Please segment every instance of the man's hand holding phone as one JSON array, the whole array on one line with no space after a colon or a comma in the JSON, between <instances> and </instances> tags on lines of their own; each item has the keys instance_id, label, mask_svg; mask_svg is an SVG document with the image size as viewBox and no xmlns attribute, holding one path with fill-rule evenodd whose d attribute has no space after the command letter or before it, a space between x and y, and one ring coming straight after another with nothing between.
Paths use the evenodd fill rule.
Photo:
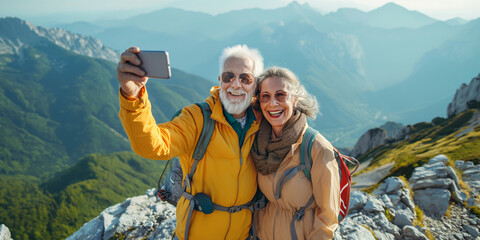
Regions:
<instances>
[{"instance_id":1,"label":"man's hand holding phone","mask_svg":"<svg viewBox=\"0 0 480 240\"><path fill-rule=\"evenodd\" d=\"M139 67L141 64L141 59L136 55L141 50L137 47L131 47L121 54L121 58L117 66L117 77L121 87L122 92L129 97L140 97L140 92L143 87L148 81L148 77L145 76L145 71Z\"/></svg>"},{"instance_id":2,"label":"man's hand holding phone","mask_svg":"<svg viewBox=\"0 0 480 240\"><path fill-rule=\"evenodd\" d=\"M171 75L169 62L168 53L164 51L142 51L137 47L131 47L121 54L121 58L117 68L117 77L122 89L123 93L129 97L134 97L138 98L143 87L148 81L149 77L156 78L170 78Z\"/></svg>"}]
</instances>

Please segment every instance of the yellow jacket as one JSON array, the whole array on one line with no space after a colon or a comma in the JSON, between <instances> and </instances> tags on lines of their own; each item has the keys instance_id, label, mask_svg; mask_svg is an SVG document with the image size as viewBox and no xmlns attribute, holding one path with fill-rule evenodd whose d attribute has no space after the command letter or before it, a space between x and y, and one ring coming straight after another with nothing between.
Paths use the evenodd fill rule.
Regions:
<instances>
[{"instance_id":1,"label":"yellow jacket","mask_svg":"<svg viewBox=\"0 0 480 240\"><path fill-rule=\"evenodd\" d=\"M257 184L256 180L257 172L249 153L256 133L259 127L259 115L247 132L241 150L237 134L225 118L219 96L219 87L214 87L210 90L211 95L206 100L212 110L211 118L216 121L213 134L203 159L199 161L197 168L192 181L192 195L203 192L210 196L214 203L228 207L241 205L251 201L257 190ZM127 99L120 94L120 110L119 115L130 141L133 151L142 157L159 160L167 160L178 155L184 176L189 172L193 162L192 155L203 126L203 115L201 109L194 104L184 108L179 116L167 123L156 124L151 112L151 107L146 90L140 99ZM207 215L199 211L194 211L190 225L189 239L247 239L251 224L252 216L250 211L245 209L235 213L230 213L216 210L212 213ZM185 230L189 201L182 197L178 202L176 212L177 220L176 235L181 239L185 238Z\"/></svg>"},{"instance_id":2,"label":"yellow jacket","mask_svg":"<svg viewBox=\"0 0 480 240\"><path fill-rule=\"evenodd\" d=\"M260 210L255 213L255 220L258 238L262 240L267 239L286 240L291 239L291 223L294 215L297 210L305 206L313 194L315 201L305 210L305 214L302 220L295 222L295 227L297 239L320 240L334 238L334 232L338 224L337 218L340 210L340 186L338 170L338 165L335 159L332 145L321 134L317 134L313 143L311 151L312 160L311 177L311 181L307 179L303 171L300 171L283 185L281 191L281 197L277 200L274 196L275 191L278 187L278 181L287 170L300 165L300 145L303 135L292 146L291 150L283 160L277 171L268 175L263 175L258 172L258 184L261 190L269 201L266 207Z\"/></svg>"}]
</instances>

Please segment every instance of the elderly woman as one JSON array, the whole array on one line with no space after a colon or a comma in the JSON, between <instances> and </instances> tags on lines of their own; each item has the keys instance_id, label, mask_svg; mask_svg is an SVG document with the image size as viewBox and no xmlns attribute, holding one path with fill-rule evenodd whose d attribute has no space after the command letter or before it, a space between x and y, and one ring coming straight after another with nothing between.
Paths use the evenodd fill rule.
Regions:
<instances>
[{"instance_id":1,"label":"elderly woman","mask_svg":"<svg viewBox=\"0 0 480 240\"><path fill-rule=\"evenodd\" d=\"M258 238L262 240L273 239L332 239L338 223L337 219L340 209L340 196L338 166L336 162L332 145L321 134L317 134L313 142L311 150L312 165L311 172L311 182L306 176L304 172L300 170L287 180L286 175L300 164L300 153L299 148L303 135L308 127L306 117L315 118L318 111L318 105L315 98L311 97L292 72L286 68L271 67L261 74L257 82L257 99L255 105L260 107L264 117L260 125L260 129L251 149L251 153L258 172L258 186L269 201L266 207L255 212L255 221ZM298 214L303 208L304 214Z\"/></svg>"}]
</instances>

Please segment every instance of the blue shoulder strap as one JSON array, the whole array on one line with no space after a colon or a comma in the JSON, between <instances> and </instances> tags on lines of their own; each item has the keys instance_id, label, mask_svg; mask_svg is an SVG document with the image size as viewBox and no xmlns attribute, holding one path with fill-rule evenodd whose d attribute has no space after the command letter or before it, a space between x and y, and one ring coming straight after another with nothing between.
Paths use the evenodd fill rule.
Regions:
<instances>
[{"instance_id":1,"label":"blue shoulder strap","mask_svg":"<svg viewBox=\"0 0 480 240\"><path fill-rule=\"evenodd\" d=\"M301 164L306 166L305 167L304 172L306 177L311 181L311 177L310 172L312 165L311 150L314 140L315 137L318 132L314 129L310 127L308 127L302 139L302 141L300 145L300 158Z\"/></svg>"},{"instance_id":2,"label":"blue shoulder strap","mask_svg":"<svg viewBox=\"0 0 480 240\"><path fill-rule=\"evenodd\" d=\"M203 118L204 118L202 131L196 145L196 147L193 154L193 158L196 160L200 160L204 155L206 151L208 145L212 136L215 124L215 119L214 121L211 117L212 110L211 112L210 106L205 102L201 102L203 103L199 103L195 104L198 105L201 109L203 114Z\"/></svg>"}]
</instances>

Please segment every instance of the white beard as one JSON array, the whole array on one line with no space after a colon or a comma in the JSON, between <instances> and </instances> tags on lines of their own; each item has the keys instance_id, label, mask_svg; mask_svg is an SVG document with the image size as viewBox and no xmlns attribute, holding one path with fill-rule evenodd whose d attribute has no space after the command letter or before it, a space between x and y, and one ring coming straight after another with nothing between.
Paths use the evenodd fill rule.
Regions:
<instances>
[{"instance_id":1,"label":"white beard","mask_svg":"<svg viewBox=\"0 0 480 240\"><path fill-rule=\"evenodd\" d=\"M225 91L221 88L219 93L220 99L226 111L231 114L240 114L244 112L251 104L252 99L253 95L253 91L248 93L243 90L244 89L236 90L230 88ZM245 98L242 100L235 100L231 101L227 96L227 92L238 92L245 93Z\"/></svg>"}]
</instances>

